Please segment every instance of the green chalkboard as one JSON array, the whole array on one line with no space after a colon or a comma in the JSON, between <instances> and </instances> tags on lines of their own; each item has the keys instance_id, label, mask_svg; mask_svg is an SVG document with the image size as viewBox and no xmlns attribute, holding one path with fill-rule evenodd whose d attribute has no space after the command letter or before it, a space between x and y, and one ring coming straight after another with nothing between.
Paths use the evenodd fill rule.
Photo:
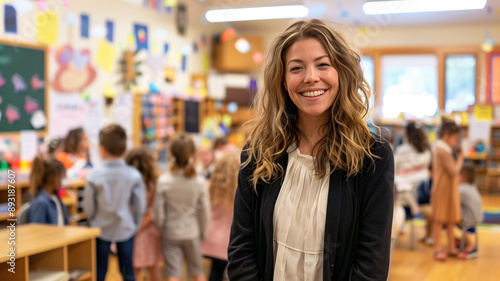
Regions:
<instances>
[{"instance_id":1,"label":"green chalkboard","mask_svg":"<svg viewBox=\"0 0 500 281\"><path fill-rule=\"evenodd\" d=\"M47 74L47 51L45 47L36 45L31 45L23 43L0 40L0 133L13 132L18 132L22 130L34 130L43 131L47 128L44 124L43 119L48 123L48 117L47 113L48 105L48 93L46 80Z\"/></svg>"}]
</instances>

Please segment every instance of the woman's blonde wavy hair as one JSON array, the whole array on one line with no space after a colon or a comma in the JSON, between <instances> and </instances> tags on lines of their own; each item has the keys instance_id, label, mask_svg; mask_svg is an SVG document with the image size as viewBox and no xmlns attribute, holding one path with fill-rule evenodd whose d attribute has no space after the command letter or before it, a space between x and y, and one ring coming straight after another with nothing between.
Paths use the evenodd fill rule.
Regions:
<instances>
[{"instance_id":1,"label":"woman's blonde wavy hair","mask_svg":"<svg viewBox=\"0 0 500 281\"><path fill-rule=\"evenodd\" d=\"M339 33L320 20L314 19L306 21L297 21L290 26L280 35L275 38L269 49L260 79L259 89L253 104L256 117L245 124L245 131L247 135L247 151L249 158L243 165L253 164L253 174L251 180L255 189L260 180L267 183L275 179L277 175L283 174L283 167L277 163L278 158L284 154L289 146L294 143L298 144L302 133L297 126L297 108L291 100L284 86L285 64L286 53L295 42L310 38L318 40L327 52L332 63L338 74L339 88L333 104L330 109L330 121L322 125L320 130L323 136L312 150L317 152L315 159L315 171L318 177L326 176L327 162L332 166L331 172L337 169L346 170L348 177L357 173L362 169L364 157L368 157L373 161L376 156L369 150L373 140L365 120L368 113L371 91L368 83L364 80L360 60L360 56Z\"/></svg>"}]
</instances>

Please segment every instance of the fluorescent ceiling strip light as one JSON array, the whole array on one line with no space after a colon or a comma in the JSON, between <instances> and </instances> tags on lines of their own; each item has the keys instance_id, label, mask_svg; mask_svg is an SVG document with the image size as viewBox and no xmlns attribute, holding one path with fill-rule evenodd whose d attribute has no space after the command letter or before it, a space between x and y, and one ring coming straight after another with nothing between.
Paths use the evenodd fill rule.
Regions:
<instances>
[{"instance_id":1,"label":"fluorescent ceiling strip light","mask_svg":"<svg viewBox=\"0 0 500 281\"><path fill-rule=\"evenodd\" d=\"M242 21L263 20L272 19L295 18L305 17L308 13L308 8L302 5L291 5L289 6L281 6L259 7L249 8L229 9L211 10L207 11L205 15L206 19L210 22L223 22Z\"/></svg>"},{"instance_id":2,"label":"fluorescent ceiling strip light","mask_svg":"<svg viewBox=\"0 0 500 281\"><path fill-rule=\"evenodd\" d=\"M364 12L369 15L378 14L392 14L405 13L428 12L444 11L467 10L483 9L485 7L487 0L401 0L395 1L389 0L391 1L372 1L364 3L363 8Z\"/></svg>"}]
</instances>

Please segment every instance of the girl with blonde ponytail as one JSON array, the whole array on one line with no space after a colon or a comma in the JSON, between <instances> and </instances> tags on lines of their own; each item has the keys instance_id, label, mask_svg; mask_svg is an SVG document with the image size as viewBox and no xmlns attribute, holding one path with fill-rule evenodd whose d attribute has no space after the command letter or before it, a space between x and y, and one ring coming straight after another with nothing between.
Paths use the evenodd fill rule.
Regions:
<instances>
[{"instance_id":1,"label":"girl with blonde ponytail","mask_svg":"<svg viewBox=\"0 0 500 281\"><path fill-rule=\"evenodd\" d=\"M363 76L359 54L338 31L317 19L295 22L275 38L269 49L261 75L258 92L254 101L255 118L246 124L247 141L241 157L242 167L239 173L238 188L235 196L234 215L228 252L228 271L230 280L302 280L386 280L389 266L393 200L394 159L389 142L370 132L366 123L371 91Z\"/></svg>"},{"instance_id":2,"label":"girl with blonde ponytail","mask_svg":"<svg viewBox=\"0 0 500 281\"><path fill-rule=\"evenodd\" d=\"M68 225L69 221L69 217L67 209L58 196L57 192L61 185L62 180L65 176L66 170L63 164L57 160L51 157L44 159L42 155L38 155L34 158L30 178L30 188L35 199L31 201L28 214L28 222L37 223L45 223L59 225L59 226Z\"/></svg>"},{"instance_id":3,"label":"girl with blonde ponytail","mask_svg":"<svg viewBox=\"0 0 500 281\"><path fill-rule=\"evenodd\" d=\"M182 263L185 256L192 280L205 281L201 249L201 243L207 232L210 219L210 206L208 194L204 178L196 174L194 157L196 153L194 142L187 134L181 134L173 139L170 144L170 152L171 158L170 169L159 177L157 184L157 190L154 219L162 232L163 253L165 261L165 271L170 281L181 280L183 270Z\"/></svg>"}]
</instances>

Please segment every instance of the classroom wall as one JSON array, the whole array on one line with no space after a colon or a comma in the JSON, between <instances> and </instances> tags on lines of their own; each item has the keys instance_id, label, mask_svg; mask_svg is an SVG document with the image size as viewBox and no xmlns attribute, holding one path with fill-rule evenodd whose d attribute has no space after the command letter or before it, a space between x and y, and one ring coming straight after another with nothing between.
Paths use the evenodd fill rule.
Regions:
<instances>
[{"instance_id":1,"label":"classroom wall","mask_svg":"<svg viewBox=\"0 0 500 281\"><path fill-rule=\"evenodd\" d=\"M212 34L223 31L222 27L217 24L201 24L200 19L188 16L199 6L196 1L189 1L187 8L188 24L184 35L179 34L177 30L175 8L170 12L158 12L149 7L133 4L127 2L145 2L143 1L103 0L69 1L57 0L47 0L45 9L58 15L58 35L57 44L50 47L49 77L51 81L59 67L57 63L55 53L57 48L69 44L76 50L89 49L91 53L91 63L97 72L97 79L83 91L100 100L103 95L105 85L109 83L117 94L124 91L119 82L122 78L119 63L124 51L128 49L135 50L135 40L131 41L129 37L133 34L133 24L138 23L148 26L149 46L150 53L161 59L165 43L169 43L169 50L166 56L165 65L176 68L175 83L166 83L147 63L148 54L143 51L137 57L143 61L141 68L143 75L139 80L140 85L147 87L151 81L156 81L163 92L183 94L187 92L190 85L190 77L192 73L205 72L204 63L210 55L210 42ZM112 71L108 72L95 63L100 40L106 39L92 36L92 29L98 25L105 27L107 19L114 22L114 40L112 44L116 51ZM17 28L18 34L4 33L4 21L0 20L0 38L9 41L19 42L38 43L36 31L36 2L28 1L34 4L34 9L23 14L18 13ZM199 49L187 55L187 66L185 71L181 71L181 49L185 46L193 47L193 43L198 43ZM80 14L87 14L89 18L89 30L91 34L89 38L82 38L80 32ZM50 99L63 97L50 88ZM168 35L164 38L156 36L159 29ZM68 24L67 17L72 15L75 21L73 25ZM0 10L0 19L4 18L3 4ZM206 44L202 46L201 41L202 35L207 39ZM64 2L69 2L68 6L64 6ZM1 2L11 3L9 0Z\"/></svg>"}]
</instances>

